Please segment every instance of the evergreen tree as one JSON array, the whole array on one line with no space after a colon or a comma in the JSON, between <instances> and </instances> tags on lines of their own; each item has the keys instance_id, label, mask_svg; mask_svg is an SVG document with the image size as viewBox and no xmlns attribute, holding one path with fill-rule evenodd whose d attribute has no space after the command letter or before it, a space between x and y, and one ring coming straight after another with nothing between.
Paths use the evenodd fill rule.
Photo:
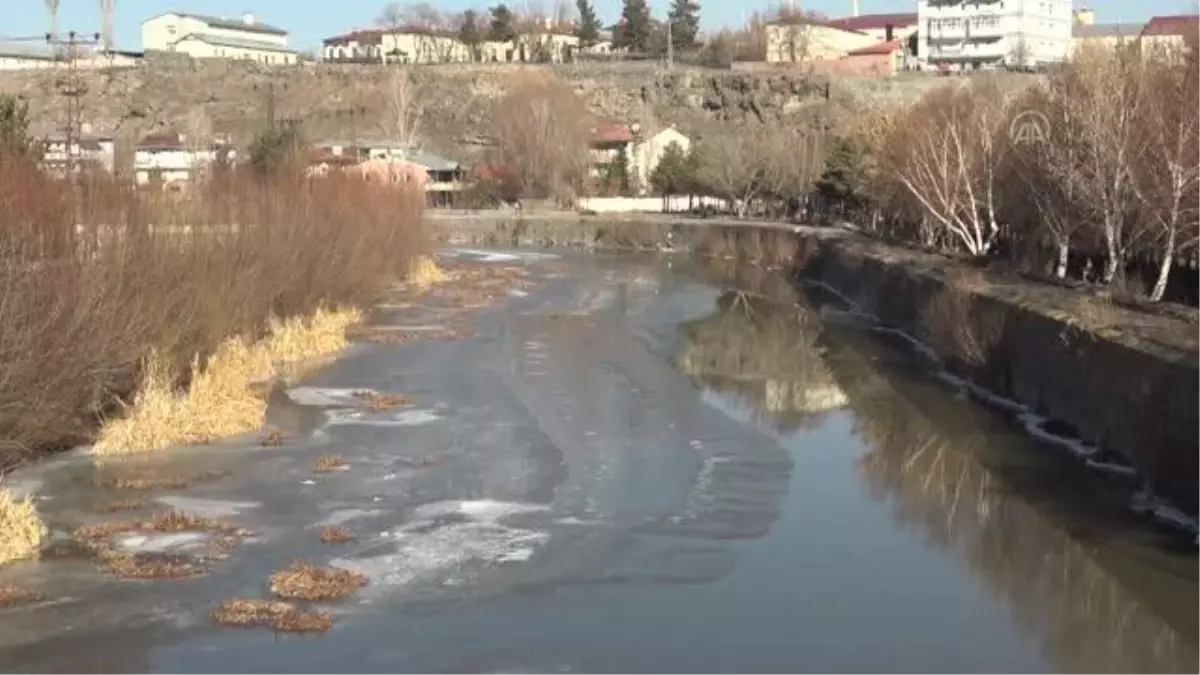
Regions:
<instances>
[{"instance_id":1,"label":"evergreen tree","mask_svg":"<svg viewBox=\"0 0 1200 675\"><path fill-rule=\"evenodd\" d=\"M491 9L491 22L489 34L489 39L493 41L506 42L510 42L516 39L515 22L515 18L512 12L504 3L500 3Z\"/></svg>"},{"instance_id":2,"label":"evergreen tree","mask_svg":"<svg viewBox=\"0 0 1200 675\"><path fill-rule=\"evenodd\" d=\"M264 132L254 140L249 149L251 166L260 174L269 175L282 170L298 158L306 143L299 129L292 125L286 125L282 127Z\"/></svg>"},{"instance_id":3,"label":"evergreen tree","mask_svg":"<svg viewBox=\"0 0 1200 675\"><path fill-rule=\"evenodd\" d=\"M688 49L696 46L699 27L699 18L700 6L697 0L674 0L668 15L671 29L671 36L673 44L676 49Z\"/></svg>"},{"instance_id":4,"label":"evergreen tree","mask_svg":"<svg viewBox=\"0 0 1200 675\"><path fill-rule=\"evenodd\" d=\"M665 148L657 166L651 175L650 182L655 192L665 197L682 194L688 191L688 156L677 142L672 142Z\"/></svg>"},{"instance_id":5,"label":"evergreen tree","mask_svg":"<svg viewBox=\"0 0 1200 675\"><path fill-rule=\"evenodd\" d=\"M23 156L31 150L33 145L28 132L29 124L28 103L23 99L13 95L3 94L0 98L0 155L17 156Z\"/></svg>"},{"instance_id":6,"label":"evergreen tree","mask_svg":"<svg viewBox=\"0 0 1200 675\"><path fill-rule=\"evenodd\" d=\"M471 55L472 62L479 60L479 45L483 40L483 36L480 29L478 13L474 10L469 9L463 13L459 30L459 39L468 49Z\"/></svg>"},{"instance_id":7,"label":"evergreen tree","mask_svg":"<svg viewBox=\"0 0 1200 675\"><path fill-rule=\"evenodd\" d=\"M816 183L817 194L828 204L840 204L850 208L859 207L866 201L861 177L863 173L863 151L853 139L844 137L836 137L832 143L822 176Z\"/></svg>"},{"instance_id":8,"label":"evergreen tree","mask_svg":"<svg viewBox=\"0 0 1200 675\"><path fill-rule=\"evenodd\" d=\"M580 41L580 46L586 49L596 44L599 40L601 25L591 1L587 0L576 0L579 17L579 21L574 33Z\"/></svg>"},{"instance_id":9,"label":"evergreen tree","mask_svg":"<svg viewBox=\"0 0 1200 675\"><path fill-rule=\"evenodd\" d=\"M650 50L651 44L652 30L650 10L646 0L624 0L621 18L614 29L613 44L614 48L626 48L631 51L644 53Z\"/></svg>"}]
</instances>

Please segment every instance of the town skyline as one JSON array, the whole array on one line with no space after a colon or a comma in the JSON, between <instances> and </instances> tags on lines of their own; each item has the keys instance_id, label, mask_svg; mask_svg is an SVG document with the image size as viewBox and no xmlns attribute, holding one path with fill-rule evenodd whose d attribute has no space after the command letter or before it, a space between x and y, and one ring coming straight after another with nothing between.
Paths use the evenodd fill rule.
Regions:
<instances>
[{"instance_id":1,"label":"town skyline","mask_svg":"<svg viewBox=\"0 0 1200 675\"><path fill-rule=\"evenodd\" d=\"M122 0L117 6L115 46L121 49L141 49L139 30L142 21L168 11L190 12L218 16L236 17L247 11L255 13L261 20L289 31L291 47L302 51L318 48L323 39L357 28L366 28L374 24L386 2L366 3L349 11L343 6L313 4L305 14L298 15L282 0L257 0L237 5L225 0L197 0L171 5L155 0ZM1092 0L1075 3L1076 8L1087 6L1096 11L1098 23L1144 22L1154 15L1192 13L1197 10L1194 0L1145 0L1135 6L1121 0ZM5 32L0 33L0 40L35 39L45 32L45 12L42 3L25 2L21 4L9 3ZM756 10L766 10L771 3L739 4L710 0L701 2L701 28L707 32L740 25ZM100 26L99 1L90 0L68 0L60 5L58 23L62 31L98 32ZM860 14L916 11L916 3L911 0L859 0ZM834 17L850 15L851 0L796 0L796 5ZM611 23L619 16L622 0L593 0L603 22ZM443 11L459 11L474 7L485 7L496 3L482 3L471 0L450 0L436 4ZM670 0L650 0L655 15L665 15ZM526 2L508 3L515 9L521 9Z\"/></svg>"}]
</instances>

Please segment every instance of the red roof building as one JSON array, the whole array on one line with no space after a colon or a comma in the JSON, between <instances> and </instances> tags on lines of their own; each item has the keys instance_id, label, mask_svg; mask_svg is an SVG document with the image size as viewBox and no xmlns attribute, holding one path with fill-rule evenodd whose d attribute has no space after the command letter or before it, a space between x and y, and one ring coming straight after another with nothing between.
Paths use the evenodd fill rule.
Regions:
<instances>
[{"instance_id":1,"label":"red roof building","mask_svg":"<svg viewBox=\"0 0 1200 675\"><path fill-rule=\"evenodd\" d=\"M1196 37L1200 30L1200 15L1190 14L1192 15L1165 15L1152 17L1141 32L1141 36L1172 36L1185 37L1189 36Z\"/></svg>"},{"instance_id":2,"label":"red roof building","mask_svg":"<svg viewBox=\"0 0 1200 675\"><path fill-rule=\"evenodd\" d=\"M591 139L592 144L623 144L633 142L634 138L633 132L628 125L613 123L605 123L593 129Z\"/></svg>"},{"instance_id":3,"label":"red roof building","mask_svg":"<svg viewBox=\"0 0 1200 675\"><path fill-rule=\"evenodd\" d=\"M900 39L896 39L889 42L885 42L851 51L847 53L847 56L858 56L881 55L891 54L904 51L904 41Z\"/></svg>"}]
</instances>

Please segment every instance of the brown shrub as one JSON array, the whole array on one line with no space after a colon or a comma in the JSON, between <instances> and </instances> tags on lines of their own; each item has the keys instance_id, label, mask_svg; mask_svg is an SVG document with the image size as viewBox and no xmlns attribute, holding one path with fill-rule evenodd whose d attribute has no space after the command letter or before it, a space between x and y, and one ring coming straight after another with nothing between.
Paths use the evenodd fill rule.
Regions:
<instances>
[{"instance_id":1,"label":"brown shrub","mask_svg":"<svg viewBox=\"0 0 1200 675\"><path fill-rule=\"evenodd\" d=\"M270 582L270 589L278 598L315 601L338 599L345 597L367 583L366 577L356 572L344 570L316 568L303 561L297 561L291 566L272 575Z\"/></svg>"},{"instance_id":2,"label":"brown shrub","mask_svg":"<svg viewBox=\"0 0 1200 675\"><path fill-rule=\"evenodd\" d=\"M172 580L198 576L204 573L204 567L192 557L162 553L122 553L107 549L98 551L97 560L114 575L129 579L151 579Z\"/></svg>"},{"instance_id":3,"label":"brown shrub","mask_svg":"<svg viewBox=\"0 0 1200 675\"><path fill-rule=\"evenodd\" d=\"M990 359L992 351L1001 340L1004 326L1003 317L974 309L978 303L972 298L971 291L953 284L947 284L934 294L924 306L921 316L921 325L937 354L973 367L983 367Z\"/></svg>"},{"instance_id":4,"label":"brown shrub","mask_svg":"<svg viewBox=\"0 0 1200 675\"><path fill-rule=\"evenodd\" d=\"M267 180L235 172L220 173L181 196L135 190L126 183L89 177L77 191L22 162L0 161L0 412L0 463L10 462L38 450L65 446L92 438L101 417L118 410L137 388L147 356L158 353L183 385L198 357L202 363L229 337L252 340L266 333L272 317L308 316L319 308L363 303L383 292L425 245L420 216L423 197L344 176L311 181L290 174Z\"/></svg>"},{"instance_id":5,"label":"brown shrub","mask_svg":"<svg viewBox=\"0 0 1200 675\"><path fill-rule=\"evenodd\" d=\"M336 525L330 525L322 528L319 538L321 542L328 543L338 543L352 541L358 537L344 527Z\"/></svg>"},{"instance_id":6,"label":"brown shrub","mask_svg":"<svg viewBox=\"0 0 1200 675\"><path fill-rule=\"evenodd\" d=\"M332 627L332 620L328 613L300 610L286 602L244 598L235 598L223 602L214 612L214 619L221 625L241 628L258 627L266 627L283 632L323 632Z\"/></svg>"},{"instance_id":7,"label":"brown shrub","mask_svg":"<svg viewBox=\"0 0 1200 675\"><path fill-rule=\"evenodd\" d=\"M342 468L346 466L346 462L339 456L323 456L314 461L313 471L317 473L328 473Z\"/></svg>"},{"instance_id":8,"label":"brown shrub","mask_svg":"<svg viewBox=\"0 0 1200 675\"><path fill-rule=\"evenodd\" d=\"M46 598L44 594L38 591L27 589L7 584L0 584L0 608L6 608L40 601Z\"/></svg>"}]
</instances>

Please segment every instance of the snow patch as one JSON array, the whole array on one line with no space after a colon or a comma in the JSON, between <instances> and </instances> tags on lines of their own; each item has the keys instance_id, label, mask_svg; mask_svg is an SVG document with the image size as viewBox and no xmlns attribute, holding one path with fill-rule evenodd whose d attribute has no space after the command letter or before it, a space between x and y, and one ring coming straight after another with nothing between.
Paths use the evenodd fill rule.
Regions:
<instances>
[{"instance_id":1,"label":"snow patch","mask_svg":"<svg viewBox=\"0 0 1200 675\"><path fill-rule=\"evenodd\" d=\"M197 548L207 542L211 537L207 533L191 532L182 532L154 535L132 535L117 539L117 546L128 552L146 552L163 553L184 551Z\"/></svg>"},{"instance_id":2,"label":"snow patch","mask_svg":"<svg viewBox=\"0 0 1200 675\"><path fill-rule=\"evenodd\" d=\"M403 427L424 425L441 420L442 416L433 410L421 409L417 410L407 410L383 417L367 417L362 411L354 410L331 410L326 413L328 419L327 426L352 425L357 425L387 427Z\"/></svg>"},{"instance_id":3,"label":"snow patch","mask_svg":"<svg viewBox=\"0 0 1200 675\"><path fill-rule=\"evenodd\" d=\"M362 389L336 388L325 388L302 386L288 389L286 393L291 400L299 405L319 407L326 407L354 405L360 400L354 395Z\"/></svg>"},{"instance_id":4,"label":"snow patch","mask_svg":"<svg viewBox=\"0 0 1200 675\"><path fill-rule=\"evenodd\" d=\"M196 515L208 517L227 517L236 515L245 510L262 507L262 502L245 502L216 500L175 496L163 496L156 499L158 502L179 510Z\"/></svg>"}]
</instances>

